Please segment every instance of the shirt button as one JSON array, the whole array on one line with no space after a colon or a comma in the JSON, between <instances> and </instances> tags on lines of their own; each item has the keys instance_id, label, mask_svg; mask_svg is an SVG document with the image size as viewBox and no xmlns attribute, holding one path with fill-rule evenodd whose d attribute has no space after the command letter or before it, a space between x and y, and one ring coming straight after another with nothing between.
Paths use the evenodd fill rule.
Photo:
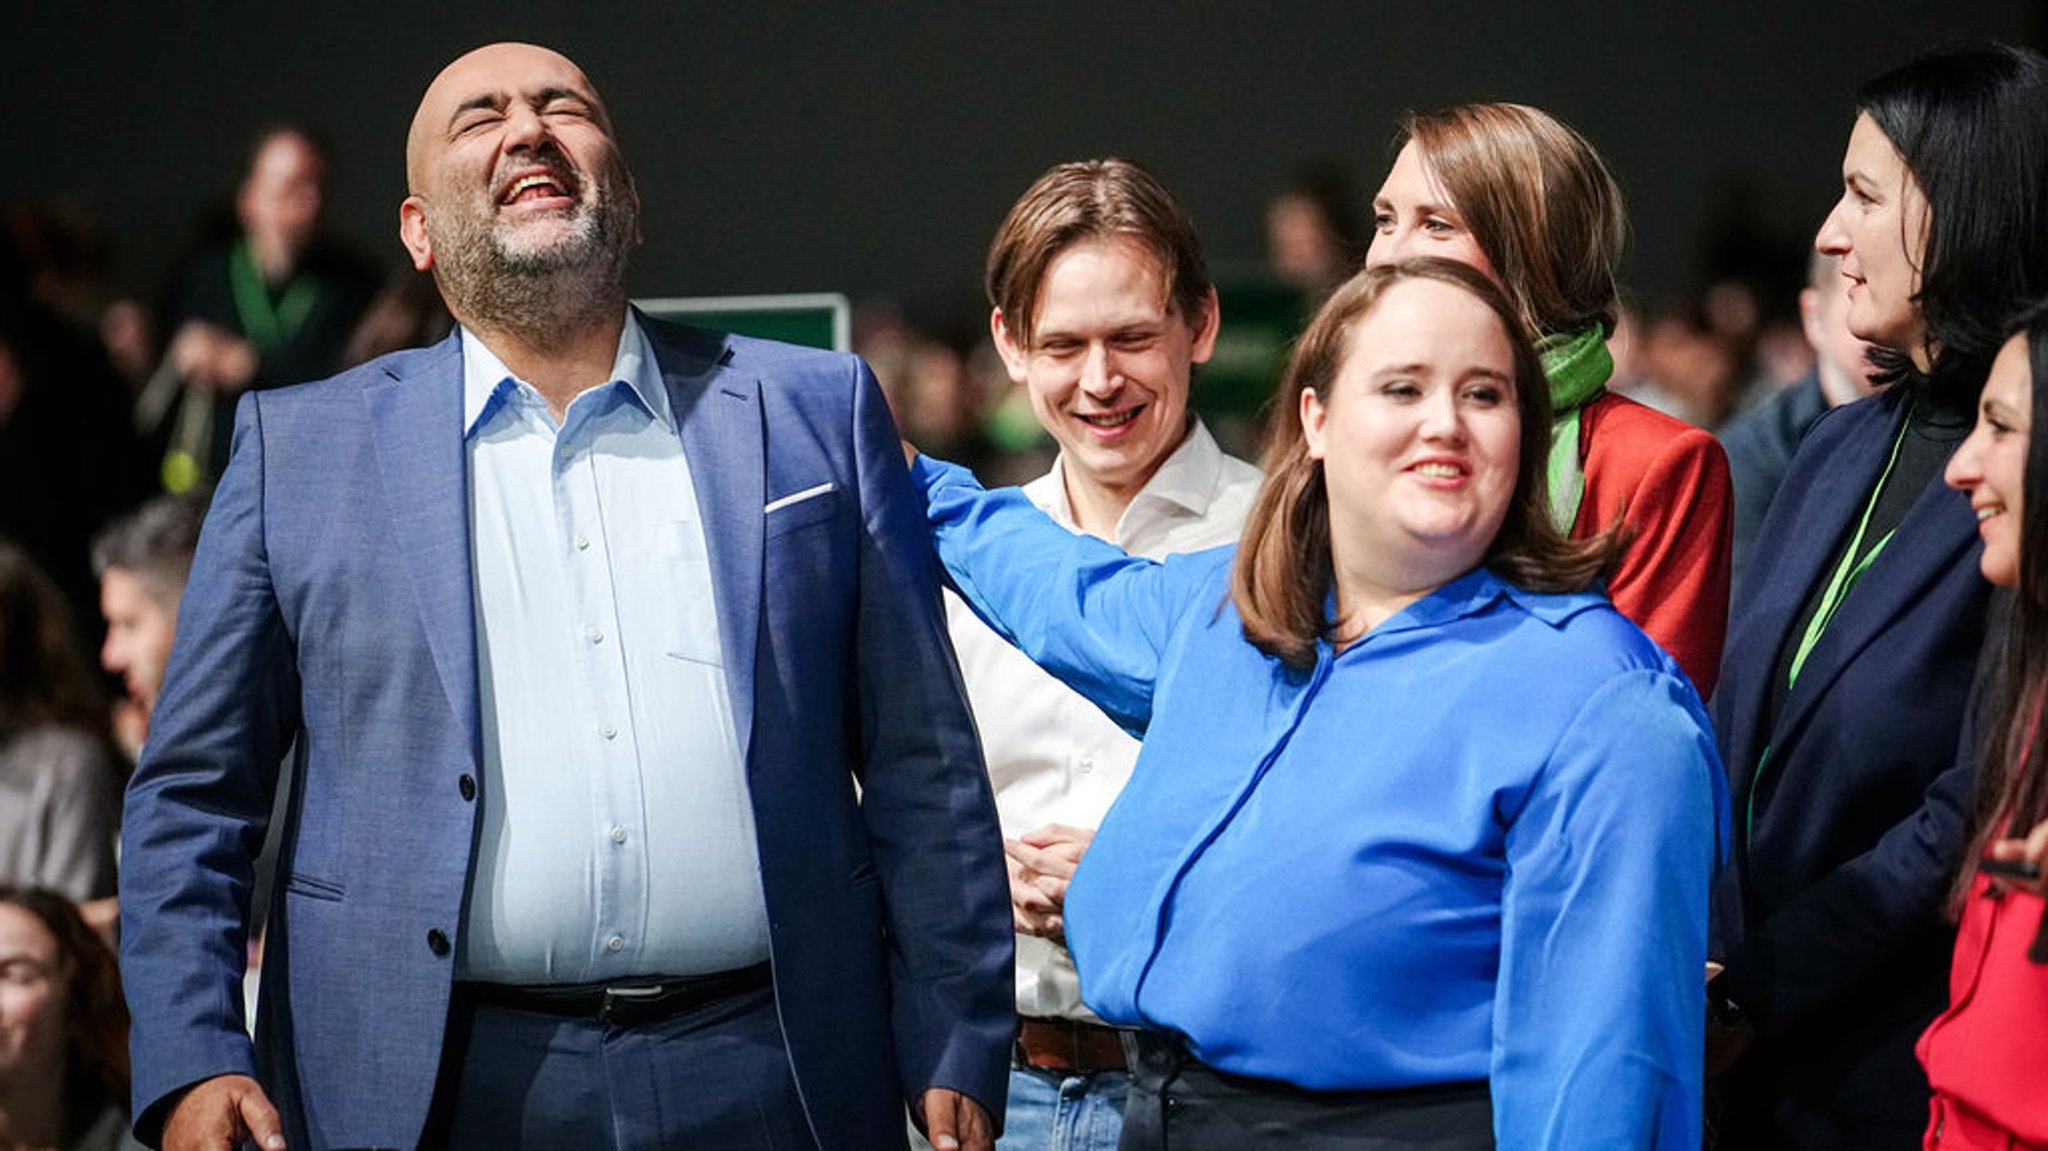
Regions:
<instances>
[{"instance_id":1,"label":"shirt button","mask_svg":"<svg viewBox=\"0 0 2048 1151\"><path fill-rule=\"evenodd\" d=\"M473 801L476 794L476 784L472 775L462 774L458 781L458 789L463 799L467 801Z\"/></svg>"},{"instance_id":2,"label":"shirt button","mask_svg":"<svg viewBox=\"0 0 2048 1151\"><path fill-rule=\"evenodd\" d=\"M618 935L613 935L607 941L606 945L608 950L615 952L622 950L624 946L624 941L622 937Z\"/></svg>"},{"instance_id":3,"label":"shirt button","mask_svg":"<svg viewBox=\"0 0 2048 1151\"><path fill-rule=\"evenodd\" d=\"M610 828L609 835L613 843L625 843L627 836L625 829L621 826L614 826Z\"/></svg>"},{"instance_id":4,"label":"shirt button","mask_svg":"<svg viewBox=\"0 0 2048 1151\"><path fill-rule=\"evenodd\" d=\"M435 928L428 931L426 937L427 944L431 952L438 957L446 957L450 951L450 941L442 930Z\"/></svg>"},{"instance_id":5,"label":"shirt button","mask_svg":"<svg viewBox=\"0 0 2048 1151\"><path fill-rule=\"evenodd\" d=\"M1090 772L1094 769L1095 763L1094 757L1088 755L1084 755L1078 758L1077 765L1078 770L1084 773Z\"/></svg>"},{"instance_id":6,"label":"shirt button","mask_svg":"<svg viewBox=\"0 0 2048 1151\"><path fill-rule=\"evenodd\" d=\"M577 550L587 550L590 546L590 541L587 536L579 534L574 538L574 544Z\"/></svg>"},{"instance_id":7,"label":"shirt button","mask_svg":"<svg viewBox=\"0 0 2048 1151\"><path fill-rule=\"evenodd\" d=\"M617 734L617 729L612 723L604 723L599 729L602 737L607 740L615 738Z\"/></svg>"},{"instance_id":8,"label":"shirt button","mask_svg":"<svg viewBox=\"0 0 2048 1151\"><path fill-rule=\"evenodd\" d=\"M601 643L604 637L603 631L599 628L595 627L590 627L586 633L587 639L593 644L597 644Z\"/></svg>"}]
</instances>

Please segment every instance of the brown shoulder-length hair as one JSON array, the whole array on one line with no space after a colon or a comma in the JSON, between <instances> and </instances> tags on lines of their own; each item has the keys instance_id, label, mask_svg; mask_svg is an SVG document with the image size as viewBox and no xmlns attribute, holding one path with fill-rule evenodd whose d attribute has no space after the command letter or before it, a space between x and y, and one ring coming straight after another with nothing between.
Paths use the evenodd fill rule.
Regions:
<instances>
[{"instance_id":1,"label":"brown shoulder-length hair","mask_svg":"<svg viewBox=\"0 0 2048 1151\"><path fill-rule=\"evenodd\" d=\"M116 960L107 944L85 923L74 905L65 897L47 889L0 885L0 903L17 907L37 919L54 939L67 993L64 1002L67 1064L64 1135L67 1141L82 1133L106 1106L114 1103L125 1109L129 1102L130 1072L128 1041L130 1018L123 996Z\"/></svg>"},{"instance_id":2,"label":"brown shoulder-length hair","mask_svg":"<svg viewBox=\"0 0 2048 1151\"><path fill-rule=\"evenodd\" d=\"M1626 210L1620 186L1591 144L1574 129L1539 109L1513 103L1474 103L1406 116L1395 139L1395 151L1410 141L1500 278L1522 322L1535 335L1582 331L1597 322L1612 333L1621 307L1617 271L1627 240Z\"/></svg>"},{"instance_id":3,"label":"brown shoulder-length hair","mask_svg":"<svg viewBox=\"0 0 2048 1151\"><path fill-rule=\"evenodd\" d=\"M994 236L986 261L984 285L991 306L1001 311L1006 331L1020 347L1031 348L1035 323L1035 308L1045 275L1056 258L1069 247L1086 241L1120 237L1135 241L1153 255L1166 282L1167 300L1183 322L1200 327L1212 283L1193 221L1181 203L1148 168L1129 160L1114 157L1062 163L1042 174L1011 207Z\"/></svg>"},{"instance_id":4,"label":"brown shoulder-length hair","mask_svg":"<svg viewBox=\"0 0 2048 1151\"><path fill-rule=\"evenodd\" d=\"M1342 366L1349 333L1399 284L1420 279L1448 284L1474 295L1496 315L1512 346L1519 452L1515 484L1502 525L1481 561L1512 584L1537 592L1580 592L1609 569L1621 550L1613 534L1573 541L1561 535L1550 516L1546 466L1551 430L1551 408L1540 360L1509 299L1491 279L1465 264L1427 256L1369 268L1340 286L1314 316L1291 356L1272 405L1276 416L1261 464L1266 477L1248 517L1234 567L1231 593L1249 643L1298 669L1315 663L1317 642L1330 636L1335 625L1326 608L1333 581L1329 503L1322 462L1309 456L1300 417L1302 393L1313 390L1326 405Z\"/></svg>"}]
</instances>

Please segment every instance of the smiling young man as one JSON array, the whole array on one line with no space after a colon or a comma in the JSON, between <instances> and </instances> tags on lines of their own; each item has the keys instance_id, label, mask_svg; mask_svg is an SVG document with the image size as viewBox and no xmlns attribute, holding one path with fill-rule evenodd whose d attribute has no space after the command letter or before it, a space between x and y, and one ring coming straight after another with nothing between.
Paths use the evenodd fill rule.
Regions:
<instances>
[{"instance_id":1,"label":"smiling young man","mask_svg":"<svg viewBox=\"0 0 2048 1151\"><path fill-rule=\"evenodd\" d=\"M1258 470L1223 453L1189 407L1192 372L1213 352L1220 316L1193 222L1154 175L1129 161L1110 159L1060 164L1042 175L1011 208L992 243L985 272L994 341L1012 380L1027 389L1036 415L1061 448L1048 474L1023 487L1032 502L1065 526L1152 558L1235 542L1256 490ZM1017 939L1018 1034L1002 1148L1084 1151L1115 1148L1128 1081L1119 1034L1085 1008L1061 922L1066 883L1104 813L1129 778L1139 744L1096 709L998 638L959 601L948 598L949 618L1006 836Z\"/></svg>"},{"instance_id":2,"label":"smiling young man","mask_svg":"<svg viewBox=\"0 0 2048 1151\"><path fill-rule=\"evenodd\" d=\"M173 1150L236 1146L763 1147L859 1151L903 1145L907 1104L942 1148L987 1149L1004 1093L1011 951L995 816L950 656L922 518L873 374L855 358L661 324L629 308L622 272L638 236L638 194L597 91L572 61L535 45L494 44L456 59L429 86L409 133L400 237L418 270L431 272L460 329L437 346L396 353L325 382L249 395L194 563L154 727L127 804L121 913L139 1131ZM243 1029L239 985L254 857L277 786L279 754L298 747L254 1049Z\"/></svg>"}]
</instances>

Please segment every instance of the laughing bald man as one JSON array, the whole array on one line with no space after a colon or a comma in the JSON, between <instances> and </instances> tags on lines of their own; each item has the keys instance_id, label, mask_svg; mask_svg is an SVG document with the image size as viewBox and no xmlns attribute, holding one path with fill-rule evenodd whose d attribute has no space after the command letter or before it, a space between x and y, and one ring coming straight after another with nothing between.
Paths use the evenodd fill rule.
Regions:
<instances>
[{"instance_id":1,"label":"laughing bald man","mask_svg":"<svg viewBox=\"0 0 2048 1151\"><path fill-rule=\"evenodd\" d=\"M139 1136L167 1147L731 1147L859 1149L901 1146L906 1103L941 1147L989 1147L1002 1106L1011 1029L1009 912L997 824L944 629L922 517L873 376L858 359L664 325L629 308L622 273L638 234L639 196L597 92L572 61L534 45L498 44L459 57L428 88L411 127L399 234L416 267L432 273L460 329L441 345L398 353L326 381L247 396L194 566L150 740L127 801L121 895ZM254 1045L244 1036L240 990L252 875L283 752L298 754Z\"/></svg>"}]
</instances>

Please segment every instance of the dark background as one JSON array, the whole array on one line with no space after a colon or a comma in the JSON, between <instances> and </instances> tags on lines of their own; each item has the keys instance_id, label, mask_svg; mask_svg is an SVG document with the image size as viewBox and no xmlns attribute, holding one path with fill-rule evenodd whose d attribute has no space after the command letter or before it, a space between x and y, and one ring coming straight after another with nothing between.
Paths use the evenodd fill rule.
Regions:
<instances>
[{"instance_id":1,"label":"dark background","mask_svg":"<svg viewBox=\"0 0 2048 1151\"><path fill-rule=\"evenodd\" d=\"M1157 6L1043 0L1011 5L644 4L608 8L505 0L491 4L15 4L0 35L8 162L0 170L0 202L55 199L96 217L115 246L115 286L148 295L209 207L225 204L251 134L277 118L308 121L332 137L337 155L333 231L394 268L403 134L419 94L440 65L478 42L516 37L550 44L580 61L611 104L644 194L647 239L632 284L639 295L825 290L926 301L974 296L986 239L1011 199L1050 162L1116 152L1150 162L1189 203L1219 266L1253 266L1260 257L1262 204L1306 158L1342 159L1367 197L1386 167L1392 123L1403 110L1483 98L1534 102L1578 126L1604 152L1629 193L1635 230L1629 282L1637 298L1692 289L1725 257L1735 230L1802 245L1832 200L1857 83L1934 42L1974 35L2038 44L2047 25L2039 0L1957 3L1857 0L1774 3L1297 3Z\"/></svg>"}]
</instances>

